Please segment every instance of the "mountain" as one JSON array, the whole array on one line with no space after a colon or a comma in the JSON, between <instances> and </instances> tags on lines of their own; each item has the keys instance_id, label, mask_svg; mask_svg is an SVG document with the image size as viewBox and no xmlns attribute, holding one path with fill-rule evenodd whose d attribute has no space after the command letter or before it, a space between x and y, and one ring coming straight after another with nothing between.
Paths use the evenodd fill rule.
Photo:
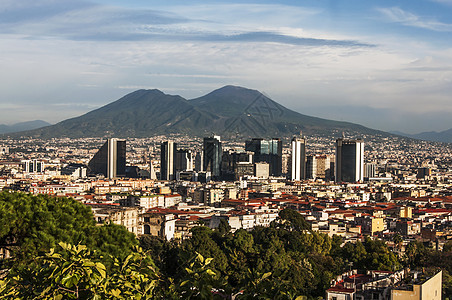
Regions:
<instances>
[{"instance_id":1,"label":"mountain","mask_svg":"<svg viewBox=\"0 0 452 300\"><path fill-rule=\"evenodd\" d=\"M425 132L417 134L415 136L420 139L432 141L444 142L448 143L452 143L452 128L447 130L439 132L431 131L433 132Z\"/></svg>"},{"instance_id":2,"label":"mountain","mask_svg":"<svg viewBox=\"0 0 452 300\"><path fill-rule=\"evenodd\" d=\"M123 97L116 101L80 116L60 122L54 125L30 131L23 132L14 136L29 136L45 138L58 137L99 137L103 136L126 137L143 137L179 133L197 136L205 136L215 134L227 137L241 136L246 137L282 137L297 134L302 130L304 134L312 134L339 135L344 131L351 134L388 134L351 123L328 120L304 115L288 109L269 98L258 91L236 86L226 86L199 98L188 100L178 96L168 95L158 90L138 90Z\"/></svg>"},{"instance_id":3,"label":"mountain","mask_svg":"<svg viewBox=\"0 0 452 300\"><path fill-rule=\"evenodd\" d=\"M40 120L33 120L35 121L30 121L18 123L11 125L0 124L0 134L9 133L20 132L22 131L35 129L51 125L50 123Z\"/></svg>"},{"instance_id":4,"label":"mountain","mask_svg":"<svg viewBox=\"0 0 452 300\"><path fill-rule=\"evenodd\" d=\"M400 132L392 132L392 133L412 138L430 141L452 143L452 128L447 130L439 132L434 131L418 133L419 134L408 134Z\"/></svg>"},{"instance_id":5,"label":"mountain","mask_svg":"<svg viewBox=\"0 0 452 300\"><path fill-rule=\"evenodd\" d=\"M189 101L199 108L209 112L217 114L221 118L212 126L212 130L216 132L225 132L228 134L240 133L250 136L266 136L270 137L289 136L302 132L306 134L318 133L323 134L341 133L343 131L359 133L363 134L368 133L376 133L377 131L352 123L335 121L304 115L286 108L264 95L258 91L235 86L226 86L199 98Z\"/></svg>"}]
</instances>

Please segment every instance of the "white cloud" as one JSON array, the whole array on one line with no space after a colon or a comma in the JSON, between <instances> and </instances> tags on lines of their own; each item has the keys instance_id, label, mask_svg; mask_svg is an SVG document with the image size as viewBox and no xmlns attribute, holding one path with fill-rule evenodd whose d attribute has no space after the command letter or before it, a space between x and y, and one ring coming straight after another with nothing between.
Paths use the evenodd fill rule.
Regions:
<instances>
[{"instance_id":1,"label":"white cloud","mask_svg":"<svg viewBox=\"0 0 452 300\"><path fill-rule=\"evenodd\" d=\"M378 11L382 13L389 21L398 23L402 24L406 26L416 27L435 31L444 32L448 32L452 31L452 24L444 23L432 18L427 18L416 15L410 12L404 10L398 7L392 7L390 8L378 8Z\"/></svg>"},{"instance_id":2,"label":"white cloud","mask_svg":"<svg viewBox=\"0 0 452 300\"><path fill-rule=\"evenodd\" d=\"M0 110L0 118L23 118L11 122L27 120L26 115L54 122L82 113L115 100L132 90L156 88L188 98L194 98L227 84L240 85L265 92L284 105L299 110L314 105L335 105L371 107L377 109L414 113L452 110L450 103L452 68L452 48L440 51L427 42L399 35L371 33L364 37L348 30L339 34L320 26L322 10L280 5L236 4L210 4L169 7L164 11L147 10L143 12L115 7L95 6L77 7L67 10L58 10L42 19L33 18L13 28L17 34L0 34L0 62L2 66L0 73L1 104L9 108ZM379 10L390 22L442 31L449 25L425 19L397 8ZM7 106L10 101L20 105L21 109ZM379 44L370 48L366 43ZM312 21L310 28L302 26Z\"/></svg>"}]
</instances>

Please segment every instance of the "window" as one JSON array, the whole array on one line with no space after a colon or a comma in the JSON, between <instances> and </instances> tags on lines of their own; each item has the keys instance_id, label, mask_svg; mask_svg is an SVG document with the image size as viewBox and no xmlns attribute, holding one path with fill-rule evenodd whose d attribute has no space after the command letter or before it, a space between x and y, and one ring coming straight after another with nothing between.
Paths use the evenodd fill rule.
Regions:
<instances>
[{"instance_id":1,"label":"window","mask_svg":"<svg viewBox=\"0 0 452 300\"><path fill-rule=\"evenodd\" d=\"M149 223L150 221L150 217L144 217L144 222Z\"/></svg>"},{"instance_id":2,"label":"window","mask_svg":"<svg viewBox=\"0 0 452 300\"><path fill-rule=\"evenodd\" d=\"M333 300L337 300L337 297L333 296L332 299Z\"/></svg>"}]
</instances>

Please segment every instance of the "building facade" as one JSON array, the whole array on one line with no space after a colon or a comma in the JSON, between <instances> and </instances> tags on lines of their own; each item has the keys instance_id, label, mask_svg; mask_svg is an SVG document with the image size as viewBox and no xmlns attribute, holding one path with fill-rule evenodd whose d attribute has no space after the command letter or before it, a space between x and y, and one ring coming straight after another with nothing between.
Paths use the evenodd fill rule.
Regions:
<instances>
[{"instance_id":1,"label":"building facade","mask_svg":"<svg viewBox=\"0 0 452 300\"><path fill-rule=\"evenodd\" d=\"M113 138L107 140L104 144L94 156L88 164L89 173L93 175L97 174L101 174L108 178L124 177L126 172L126 141Z\"/></svg>"},{"instance_id":2,"label":"building facade","mask_svg":"<svg viewBox=\"0 0 452 300\"><path fill-rule=\"evenodd\" d=\"M364 142L361 140L349 140L341 138L336 141L336 145L335 182L354 182L363 181L364 177Z\"/></svg>"},{"instance_id":3,"label":"building facade","mask_svg":"<svg viewBox=\"0 0 452 300\"><path fill-rule=\"evenodd\" d=\"M160 180L175 180L176 170L176 152L177 144L171 141L166 141L161 144L161 157Z\"/></svg>"},{"instance_id":4,"label":"building facade","mask_svg":"<svg viewBox=\"0 0 452 300\"><path fill-rule=\"evenodd\" d=\"M306 178L306 143L304 137L294 137L291 142L291 180L295 180L298 181L302 180Z\"/></svg>"},{"instance_id":5,"label":"building facade","mask_svg":"<svg viewBox=\"0 0 452 300\"><path fill-rule=\"evenodd\" d=\"M210 172L212 177L216 179L220 177L221 173L221 168L222 150L222 146L220 136L216 136L212 137L204 138L203 143L203 168L205 172Z\"/></svg>"},{"instance_id":6,"label":"building facade","mask_svg":"<svg viewBox=\"0 0 452 300\"><path fill-rule=\"evenodd\" d=\"M245 142L245 150L250 151L254 153L253 158L253 163L260 162L267 162L269 165L269 172L271 176L282 176L282 144L281 140L276 138L272 139L266 140L259 138L254 138Z\"/></svg>"}]
</instances>

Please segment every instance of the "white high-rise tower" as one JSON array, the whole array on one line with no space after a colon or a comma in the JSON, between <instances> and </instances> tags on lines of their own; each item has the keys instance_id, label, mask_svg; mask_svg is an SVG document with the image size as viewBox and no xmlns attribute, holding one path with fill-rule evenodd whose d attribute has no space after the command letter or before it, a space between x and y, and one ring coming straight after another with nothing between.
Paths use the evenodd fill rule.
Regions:
<instances>
[{"instance_id":1,"label":"white high-rise tower","mask_svg":"<svg viewBox=\"0 0 452 300\"><path fill-rule=\"evenodd\" d=\"M298 180L296 181L302 180L306 178L306 157L305 138L301 137L294 137L291 142L291 151L292 149L291 158L291 180Z\"/></svg>"}]
</instances>

